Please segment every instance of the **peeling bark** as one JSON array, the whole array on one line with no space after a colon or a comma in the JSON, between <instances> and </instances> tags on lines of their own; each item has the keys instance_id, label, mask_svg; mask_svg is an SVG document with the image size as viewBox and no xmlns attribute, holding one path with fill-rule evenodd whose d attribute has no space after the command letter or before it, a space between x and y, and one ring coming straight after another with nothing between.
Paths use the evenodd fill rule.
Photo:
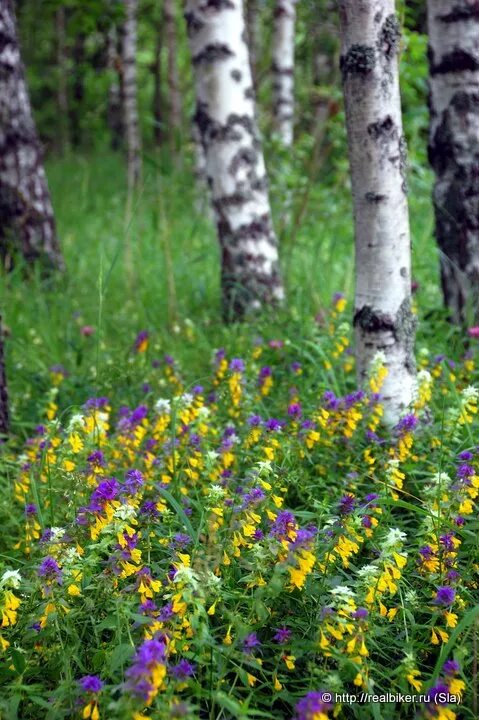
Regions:
<instances>
[{"instance_id":1,"label":"peeling bark","mask_svg":"<svg viewBox=\"0 0 479 720\"><path fill-rule=\"evenodd\" d=\"M205 154L206 168L222 255L222 283L224 315L226 319L240 319L244 314L282 302L284 295L279 266L277 242L272 223L264 162L255 117L254 95L244 27L242 0L187 0L185 13L195 78L197 101L196 121Z\"/></svg>"},{"instance_id":2,"label":"peeling bark","mask_svg":"<svg viewBox=\"0 0 479 720\"><path fill-rule=\"evenodd\" d=\"M138 0L124 0L125 8L125 19L122 30L122 67L123 115L124 129L127 148L128 185L130 193L139 184L142 172L141 149L141 144L139 128L137 92L136 50L137 44L137 22Z\"/></svg>"},{"instance_id":3,"label":"peeling bark","mask_svg":"<svg viewBox=\"0 0 479 720\"><path fill-rule=\"evenodd\" d=\"M386 422L394 424L413 399L416 377L414 354L415 321L411 309L411 265L410 236L405 174L406 152L402 124L398 69L400 30L395 13L394 0L340 0L342 54L341 58L354 206L356 253L356 293L354 318L358 380L362 385L367 380L372 360L379 351L385 354L388 373L382 391Z\"/></svg>"},{"instance_id":4,"label":"peeling bark","mask_svg":"<svg viewBox=\"0 0 479 720\"><path fill-rule=\"evenodd\" d=\"M12 2L9 0L0 4L0 254L6 267L11 266L13 253L18 247L28 263L41 259L47 267L63 268L63 262L57 239L52 204L42 160L41 148L34 122L27 89L23 64L21 59Z\"/></svg>"},{"instance_id":5,"label":"peeling bark","mask_svg":"<svg viewBox=\"0 0 479 720\"><path fill-rule=\"evenodd\" d=\"M436 237L441 253L441 276L444 299L454 321L459 324L464 323L471 311L473 323L479 322L479 2L468 0L428 0L430 82L430 122L429 157L436 176L433 194L436 224Z\"/></svg>"},{"instance_id":6,"label":"peeling bark","mask_svg":"<svg viewBox=\"0 0 479 720\"><path fill-rule=\"evenodd\" d=\"M3 336L2 319L0 315L0 441L2 435L7 436L9 429L9 420L8 397L4 353Z\"/></svg>"},{"instance_id":7,"label":"peeling bark","mask_svg":"<svg viewBox=\"0 0 479 720\"><path fill-rule=\"evenodd\" d=\"M295 10L296 0L276 0L274 13L273 52L273 90L274 100L273 115L276 127L284 146L291 146L293 141L294 113L294 50L295 28Z\"/></svg>"}]
</instances>

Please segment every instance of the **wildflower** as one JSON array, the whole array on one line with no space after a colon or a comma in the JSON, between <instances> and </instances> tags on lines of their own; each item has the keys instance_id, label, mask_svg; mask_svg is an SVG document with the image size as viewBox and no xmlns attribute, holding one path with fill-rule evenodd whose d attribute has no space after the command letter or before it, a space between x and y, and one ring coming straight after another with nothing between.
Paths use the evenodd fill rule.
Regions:
<instances>
[{"instance_id":1,"label":"wildflower","mask_svg":"<svg viewBox=\"0 0 479 720\"><path fill-rule=\"evenodd\" d=\"M156 695L163 684L164 679L166 675L166 645L158 640L153 639L151 640L146 640L138 649L134 656L132 664L126 673L128 679L126 683L126 689L143 701L146 705L150 705Z\"/></svg>"},{"instance_id":2,"label":"wildflower","mask_svg":"<svg viewBox=\"0 0 479 720\"><path fill-rule=\"evenodd\" d=\"M448 606L453 604L456 596L456 591L452 588L448 586L440 586L437 591L434 603L438 605Z\"/></svg>"},{"instance_id":3,"label":"wildflower","mask_svg":"<svg viewBox=\"0 0 479 720\"><path fill-rule=\"evenodd\" d=\"M142 330L144 331L139 332L135 340L133 348L136 353L143 353L147 350L149 342L149 332L146 330Z\"/></svg>"},{"instance_id":4,"label":"wildflower","mask_svg":"<svg viewBox=\"0 0 479 720\"><path fill-rule=\"evenodd\" d=\"M284 626L283 626L278 629L273 637L273 641L279 644L286 644L290 639L292 634L291 630Z\"/></svg>"},{"instance_id":5,"label":"wildflower","mask_svg":"<svg viewBox=\"0 0 479 720\"><path fill-rule=\"evenodd\" d=\"M182 659L178 664L170 667L169 671L172 676L177 680L183 680L194 675L195 671L195 666L189 662L185 659Z\"/></svg>"},{"instance_id":6,"label":"wildflower","mask_svg":"<svg viewBox=\"0 0 479 720\"><path fill-rule=\"evenodd\" d=\"M258 638L255 632L249 634L244 638L243 643L243 652L246 654L252 654L253 650L261 646L261 643Z\"/></svg>"},{"instance_id":7,"label":"wildflower","mask_svg":"<svg viewBox=\"0 0 479 720\"><path fill-rule=\"evenodd\" d=\"M328 716L328 711L332 709L333 705L331 701L331 694L322 692L323 691L311 691L296 704L294 720L327 720Z\"/></svg>"},{"instance_id":8,"label":"wildflower","mask_svg":"<svg viewBox=\"0 0 479 720\"><path fill-rule=\"evenodd\" d=\"M79 680L79 682L81 689L85 694L92 695L83 709L82 718L86 719L90 718L92 720L99 720L98 700L97 696L103 687L103 683L99 677L95 675L88 675L90 676L85 676Z\"/></svg>"},{"instance_id":9,"label":"wildflower","mask_svg":"<svg viewBox=\"0 0 479 720\"><path fill-rule=\"evenodd\" d=\"M62 572L55 558L47 556L41 563L38 569L37 574L46 581L46 587L50 587L54 584L62 584Z\"/></svg>"}]
</instances>

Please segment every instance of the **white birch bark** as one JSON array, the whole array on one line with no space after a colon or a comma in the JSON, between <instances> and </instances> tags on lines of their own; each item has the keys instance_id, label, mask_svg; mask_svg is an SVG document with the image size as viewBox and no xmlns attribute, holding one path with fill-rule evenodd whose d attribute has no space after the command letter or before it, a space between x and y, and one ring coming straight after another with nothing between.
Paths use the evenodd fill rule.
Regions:
<instances>
[{"instance_id":1,"label":"white birch bark","mask_svg":"<svg viewBox=\"0 0 479 720\"><path fill-rule=\"evenodd\" d=\"M122 32L122 62L123 84L123 109L124 127L127 149L128 179L128 185L130 192L140 183L142 167L141 156L141 145L138 114L137 93L136 49L137 45L137 22L138 0L124 0L125 8L125 19Z\"/></svg>"},{"instance_id":2,"label":"white birch bark","mask_svg":"<svg viewBox=\"0 0 479 720\"><path fill-rule=\"evenodd\" d=\"M471 311L471 319L476 325L479 320L479 3L471 0L428 0L429 57L430 61L430 126L429 157L436 176L436 180L433 194L436 220L436 237L441 253L441 275L444 298L454 321L458 323L464 322Z\"/></svg>"},{"instance_id":3,"label":"white birch bark","mask_svg":"<svg viewBox=\"0 0 479 720\"><path fill-rule=\"evenodd\" d=\"M11 266L13 252L19 247L27 262L33 262L40 259L48 265L63 269L63 261L58 242L51 199L42 158L42 151L32 113L19 46L12 0L4 0L0 5L0 219L0 256L7 266Z\"/></svg>"},{"instance_id":4,"label":"white birch bark","mask_svg":"<svg viewBox=\"0 0 479 720\"><path fill-rule=\"evenodd\" d=\"M400 28L395 12L395 0L340 0L341 34L341 59L354 207L356 254L356 290L354 323L356 334L356 356L359 382L365 383L373 359L379 351L385 354L388 373L382 392L386 421L394 424L413 399L415 384L414 340L415 324L411 310L411 254L405 170L406 160L406 146L402 126L398 68Z\"/></svg>"},{"instance_id":5,"label":"white birch bark","mask_svg":"<svg viewBox=\"0 0 479 720\"><path fill-rule=\"evenodd\" d=\"M222 255L222 283L224 315L226 319L238 318L248 312L281 302L284 296L279 266L277 240L273 228L268 193L266 172L255 117L254 95L245 34L242 0L227 0L223 2L206 3L202 0L187 0L185 13L195 77L197 104L196 120L205 153L206 167Z\"/></svg>"},{"instance_id":6,"label":"white birch bark","mask_svg":"<svg viewBox=\"0 0 479 720\"><path fill-rule=\"evenodd\" d=\"M278 133L285 147L291 146L293 141L294 113L294 51L295 29L295 10L296 0L276 0L274 13L273 50L273 63L272 67L273 79L273 115Z\"/></svg>"},{"instance_id":7,"label":"white birch bark","mask_svg":"<svg viewBox=\"0 0 479 720\"><path fill-rule=\"evenodd\" d=\"M258 78L258 63L261 38L260 25L260 9L258 0L245 0L246 5L245 12L246 14L245 19L247 34L247 39L253 83L255 90L257 90Z\"/></svg>"}]
</instances>

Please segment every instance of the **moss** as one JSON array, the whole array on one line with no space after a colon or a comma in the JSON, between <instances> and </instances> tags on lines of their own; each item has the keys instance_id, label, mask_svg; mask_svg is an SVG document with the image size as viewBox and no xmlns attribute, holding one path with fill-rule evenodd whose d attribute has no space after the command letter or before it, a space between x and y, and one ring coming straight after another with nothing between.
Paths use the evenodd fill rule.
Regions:
<instances>
[{"instance_id":1,"label":"moss","mask_svg":"<svg viewBox=\"0 0 479 720\"><path fill-rule=\"evenodd\" d=\"M342 56L340 62L341 71L344 79L349 75L366 75L373 71L376 65L376 53L373 47L366 45L352 45L346 55Z\"/></svg>"}]
</instances>

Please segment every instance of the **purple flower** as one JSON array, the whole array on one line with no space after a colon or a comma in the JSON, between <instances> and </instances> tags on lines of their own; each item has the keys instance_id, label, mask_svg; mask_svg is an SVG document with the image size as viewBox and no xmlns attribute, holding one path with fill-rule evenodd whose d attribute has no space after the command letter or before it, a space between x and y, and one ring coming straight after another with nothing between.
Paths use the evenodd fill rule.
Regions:
<instances>
[{"instance_id":1,"label":"purple flower","mask_svg":"<svg viewBox=\"0 0 479 720\"><path fill-rule=\"evenodd\" d=\"M144 330L139 332L135 340L134 347L135 352L143 352L146 350L149 338L149 332L146 330Z\"/></svg>"},{"instance_id":2,"label":"purple flower","mask_svg":"<svg viewBox=\"0 0 479 720\"><path fill-rule=\"evenodd\" d=\"M453 660L449 660L444 663L443 670L443 672L447 675L453 675L459 672L460 668L459 664L457 661Z\"/></svg>"},{"instance_id":3,"label":"purple flower","mask_svg":"<svg viewBox=\"0 0 479 720\"><path fill-rule=\"evenodd\" d=\"M37 514L38 510L36 505L33 503L29 503L25 505L25 507L24 512L26 517L31 516Z\"/></svg>"},{"instance_id":4,"label":"purple flower","mask_svg":"<svg viewBox=\"0 0 479 720\"><path fill-rule=\"evenodd\" d=\"M232 372L243 373L245 369L245 364L243 360L239 358L233 358L230 363L230 369Z\"/></svg>"},{"instance_id":5,"label":"purple flower","mask_svg":"<svg viewBox=\"0 0 479 720\"><path fill-rule=\"evenodd\" d=\"M460 465L457 470L457 477L461 479L466 480L473 476L475 473L475 471L473 467L465 463Z\"/></svg>"},{"instance_id":6,"label":"purple flower","mask_svg":"<svg viewBox=\"0 0 479 720\"><path fill-rule=\"evenodd\" d=\"M277 629L276 633L273 637L273 641L279 644L286 644L291 639L292 631L285 626L280 627L282 628Z\"/></svg>"},{"instance_id":7,"label":"purple flower","mask_svg":"<svg viewBox=\"0 0 479 720\"><path fill-rule=\"evenodd\" d=\"M170 542L170 548L177 550L184 550L192 541L189 535L182 533L176 533Z\"/></svg>"},{"instance_id":8,"label":"purple flower","mask_svg":"<svg viewBox=\"0 0 479 720\"><path fill-rule=\"evenodd\" d=\"M396 430L401 433L412 432L416 427L419 421L418 417L413 414L408 414L400 420L396 427Z\"/></svg>"},{"instance_id":9,"label":"purple flower","mask_svg":"<svg viewBox=\"0 0 479 720\"><path fill-rule=\"evenodd\" d=\"M257 414L253 414L248 417L247 422L251 427L256 427L260 426L262 422L262 418L261 416Z\"/></svg>"},{"instance_id":10,"label":"purple flower","mask_svg":"<svg viewBox=\"0 0 479 720\"><path fill-rule=\"evenodd\" d=\"M353 613L352 618L360 620L365 619L369 616L369 612L366 608L360 607Z\"/></svg>"},{"instance_id":11,"label":"purple flower","mask_svg":"<svg viewBox=\"0 0 479 720\"><path fill-rule=\"evenodd\" d=\"M262 488L258 487L254 487L248 492L243 496L243 508L245 508L252 505L256 505L262 501L265 497L265 493Z\"/></svg>"},{"instance_id":12,"label":"purple flower","mask_svg":"<svg viewBox=\"0 0 479 720\"><path fill-rule=\"evenodd\" d=\"M439 683L428 690L427 694L430 703L437 704L446 704L447 702L446 698L449 696L449 690L448 686L443 683Z\"/></svg>"},{"instance_id":13,"label":"purple flower","mask_svg":"<svg viewBox=\"0 0 479 720\"><path fill-rule=\"evenodd\" d=\"M448 586L440 586L437 591L434 603L438 605L448 606L452 605L455 599L456 595L456 591L452 588Z\"/></svg>"},{"instance_id":14,"label":"purple flower","mask_svg":"<svg viewBox=\"0 0 479 720\"><path fill-rule=\"evenodd\" d=\"M353 513L356 505L356 501L355 497L351 494L347 494L342 497L339 503L338 508L340 515L348 515Z\"/></svg>"},{"instance_id":15,"label":"purple flower","mask_svg":"<svg viewBox=\"0 0 479 720\"><path fill-rule=\"evenodd\" d=\"M49 582L55 581L59 584L61 584L62 572L56 560L50 556L46 556L42 561L39 567L37 572L38 576L44 578Z\"/></svg>"},{"instance_id":16,"label":"purple flower","mask_svg":"<svg viewBox=\"0 0 479 720\"><path fill-rule=\"evenodd\" d=\"M473 453L469 451L463 451L458 455L458 459L462 461L467 462L471 461L473 458Z\"/></svg>"},{"instance_id":17,"label":"purple flower","mask_svg":"<svg viewBox=\"0 0 479 720\"><path fill-rule=\"evenodd\" d=\"M107 479L100 482L91 495L89 509L95 512L100 512L106 503L114 499L118 494L120 487L118 481L114 478Z\"/></svg>"},{"instance_id":18,"label":"purple flower","mask_svg":"<svg viewBox=\"0 0 479 720\"><path fill-rule=\"evenodd\" d=\"M249 634L244 638L243 643L243 652L246 654L251 654L254 649L261 646L261 643L258 638L255 632Z\"/></svg>"},{"instance_id":19,"label":"purple flower","mask_svg":"<svg viewBox=\"0 0 479 720\"><path fill-rule=\"evenodd\" d=\"M278 515L272 524L270 531L270 535L279 539L282 539L289 536L289 533L296 528L296 521L294 515L289 511L283 510Z\"/></svg>"},{"instance_id":20,"label":"purple flower","mask_svg":"<svg viewBox=\"0 0 479 720\"><path fill-rule=\"evenodd\" d=\"M136 469L132 469L127 472L125 478L124 485L130 494L134 495L143 486L144 480L142 472Z\"/></svg>"},{"instance_id":21,"label":"purple flower","mask_svg":"<svg viewBox=\"0 0 479 720\"><path fill-rule=\"evenodd\" d=\"M265 426L266 429L271 432L278 431L282 430L283 422L279 420L274 418L270 418L270 419L266 421Z\"/></svg>"},{"instance_id":22,"label":"purple flower","mask_svg":"<svg viewBox=\"0 0 479 720\"><path fill-rule=\"evenodd\" d=\"M178 680L183 680L193 675L195 671L195 666L189 662L185 659L182 659L178 664L171 667L170 672L173 677Z\"/></svg>"},{"instance_id":23,"label":"purple flower","mask_svg":"<svg viewBox=\"0 0 479 720\"><path fill-rule=\"evenodd\" d=\"M295 720L312 720L321 713L325 714L329 710L333 707L332 703L330 702L331 694L327 692L326 696L327 700L324 699L325 692L321 691L311 691L303 698L298 702L295 709L296 713L294 717Z\"/></svg>"},{"instance_id":24,"label":"purple flower","mask_svg":"<svg viewBox=\"0 0 479 720\"><path fill-rule=\"evenodd\" d=\"M87 675L80 679L79 682L84 693L85 692L92 693L96 693L100 692L103 687L103 682L98 676L94 675Z\"/></svg>"},{"instance_id":25,"label":"purple flower","mask_svg":"<svg viewBox=\"0 0 479 720\"><path fill-rule=\"evenodd\" d=\"M101 450L96 450L87 457L87 461L91 464L98 467L101 467L105 465L105 461L104 454Z\"/></svg>"},{"instance_id":26,"label":"purple flower","mask_svg":"<svg viewBox=\"0 0 479 720\"><path fill-rule=\"evenodd\" d=\"M288 415L293 418L298 419L302 416L302 411L301 404L297 402L292 402L288 407Z\"/></svg>"},{"instance_id":27,"label":"purple flower","mask_svg":"<svg viewBox=\"0 0 479 720\"><path fill-rule=\"evenodd\" d=\"M154 501L145 501L140 509L140 513L149 517L154 518L159 516L159 512Z\"/></svg>"}]
</instances>

